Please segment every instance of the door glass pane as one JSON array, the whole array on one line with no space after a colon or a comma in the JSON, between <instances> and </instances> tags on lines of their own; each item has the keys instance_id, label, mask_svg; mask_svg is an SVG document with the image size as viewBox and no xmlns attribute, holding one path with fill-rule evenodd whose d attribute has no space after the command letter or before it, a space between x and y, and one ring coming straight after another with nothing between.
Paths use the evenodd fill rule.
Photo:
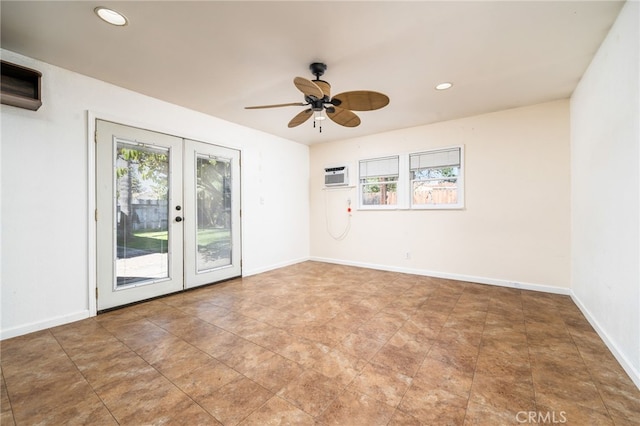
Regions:
<instances>
[{"instance_id":1,"label":"door glass pane","mask_svg":"<svg viewBox=\"0 0 640 426\"><path fill-rule=\"evenodd\" d=\"M115 187L116 277L116 288L151 282L168 277L169 209L168 205L169 193L169 149L146 146L118 140L116 152L115 171L116 183Z\"/></svg>"},{"instance_id":2,"label":"door glass pane","mask_svg":"<svg viewBox=\"0 0 640 426\"><path fill-rule=\"evenodd\" d=\"M223 158L197 155L196 160L197 195L196 199L197 221L197 254L196 267L197 273L225 266L232 265L231 246L231 160Z\"/></svg>"}]
</instances>

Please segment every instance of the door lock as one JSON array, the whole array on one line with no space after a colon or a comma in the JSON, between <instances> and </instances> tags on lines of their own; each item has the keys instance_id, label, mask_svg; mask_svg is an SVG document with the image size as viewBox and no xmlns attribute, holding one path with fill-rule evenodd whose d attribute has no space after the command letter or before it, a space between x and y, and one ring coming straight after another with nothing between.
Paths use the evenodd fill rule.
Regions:
<instances>
[{"instance_id":1,"label":"door lock","mask_svg":"<svg viewBox=\"0 0 640 426\"><path fill-rule=\"evenodd\" d=\"M180 222L184 219L182 217L178 216L175 218L176 223L177 222Z\"/></svg>"}]
</instances>

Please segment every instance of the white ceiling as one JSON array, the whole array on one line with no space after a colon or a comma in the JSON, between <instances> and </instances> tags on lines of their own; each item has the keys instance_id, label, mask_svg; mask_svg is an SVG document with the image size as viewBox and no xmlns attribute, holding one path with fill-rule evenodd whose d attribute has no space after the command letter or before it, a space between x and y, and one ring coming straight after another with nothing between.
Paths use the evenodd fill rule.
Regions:
<instances>
[{"instance_id":1,"label":"white ceiling","mask_svg":"<svg viewBox=\"0 0 640 426\"><path fill-rule=\"evenodd\" d=\"M305 144L355 137L569 97L624 4L618 1L498 1L441 1L355 1L349 2L327 1L252 2L184 1L50 1L1 1L1 44L3 48L163 100ZM317 60L329 65L323 79L331 83L333 94L353 90L372 90L386 93L392 101L383 110L358 112L363 124L351 129L326 121L320 134L310 121L290 130L286 123L304 107L246 110L245 106L303 101L303 95L293 86L293 77L313 78L307 67ZM128 17L129 26L113 27L99 20L92 10L98 5L114 8ZM435 92L435 84L448 80L455 84L449 91Z\"/></svg>"}]
</instances>

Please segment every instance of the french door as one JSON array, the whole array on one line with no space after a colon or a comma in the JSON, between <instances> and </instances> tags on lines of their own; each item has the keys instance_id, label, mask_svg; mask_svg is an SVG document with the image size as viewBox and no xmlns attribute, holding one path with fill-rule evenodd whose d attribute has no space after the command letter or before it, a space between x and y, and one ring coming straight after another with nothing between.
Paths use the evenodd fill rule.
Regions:
<instances>
[{"instance_id":1,"label":"french door","mask_svg":"<svg viewBox=\"0 0 640 426\"><path fill-rule=\"evenodd\" d=\"M97 310L111 308L238 276L241 272L240 205L240 156L239 151L100 120L96 121L96 148Z\"/></svg>"}]
</instances>

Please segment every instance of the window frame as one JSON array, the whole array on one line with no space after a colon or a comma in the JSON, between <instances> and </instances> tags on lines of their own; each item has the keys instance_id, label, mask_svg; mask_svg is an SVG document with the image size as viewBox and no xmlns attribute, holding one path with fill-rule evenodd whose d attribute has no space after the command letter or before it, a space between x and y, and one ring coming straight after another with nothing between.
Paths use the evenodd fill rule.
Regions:
<instances>
[{"instance_id":1,"label":"window frame","mask_svg":"<svg viewBox=\"0 0 640 426\"><path fill-rule=\"evenodd\" d=\"M408 181L407 190L409 197L410 209L415 210L457 210L464 209L465 205L464 196L464 145L457 145L455 146L443 147L422 151L409 153L408 160L409 169L407 172L407 179ZM414 203L414 182L421 179L412 179L411 157L413 156L441 152L459 149L458 175L456 178L457 203L453 204L436 204ZM439 167L437 166L431 168L435 169L449 167L451 165L443 165Z\"/></svg>"},{"instance_id":2,"label":"window frame","mask_svg":"<svg viewBox=\"0 0 640 426\"><path fill-rule=\"evenodd\" d=\"M453 145L427 149L418 151L407 152L376 157L371 157L358 160L358 175L357 179L358 201L358 210L461 210L465 208L464 186L465 174L465 154L464 145ZM459 172L456 179L457 187L457 203L453 204L424 204L414 203L413 185L414 179L411 179L411 157L417 155L433 153L453 150L459 149ZM395 182L396 186L396 204L392 205L368 204L363 204L363 186L368 184L362 182L362 175L361 163L371 161L388 159L391 158L396 158L398 162L398 177Z\"/></svg>"},{"instance_id":3,"label":"window frame","mask_svg":"<svg viewBox=\"0 0 640 426\"><path fill-rule=\"evenodd\" d=\"M358 182L357 186L358 190L358 210L396 210L400 208L400 195L403 187L401 184L402 177L401 156L396 154L386 156L362 159L358 161ZM362 163L366 162L370 162L388 159L396 159L397 163L397 175L378 175L377 177L397 176L394 181L374 183L363 183L362 170ZM391 184L396 184L396 204L364 204L363 189L366 186L376 185L377 184L382 184L386 185ZM368 176L364 178L369 177L376 177L374 176Z\"/></svg>"}]
</instances>

